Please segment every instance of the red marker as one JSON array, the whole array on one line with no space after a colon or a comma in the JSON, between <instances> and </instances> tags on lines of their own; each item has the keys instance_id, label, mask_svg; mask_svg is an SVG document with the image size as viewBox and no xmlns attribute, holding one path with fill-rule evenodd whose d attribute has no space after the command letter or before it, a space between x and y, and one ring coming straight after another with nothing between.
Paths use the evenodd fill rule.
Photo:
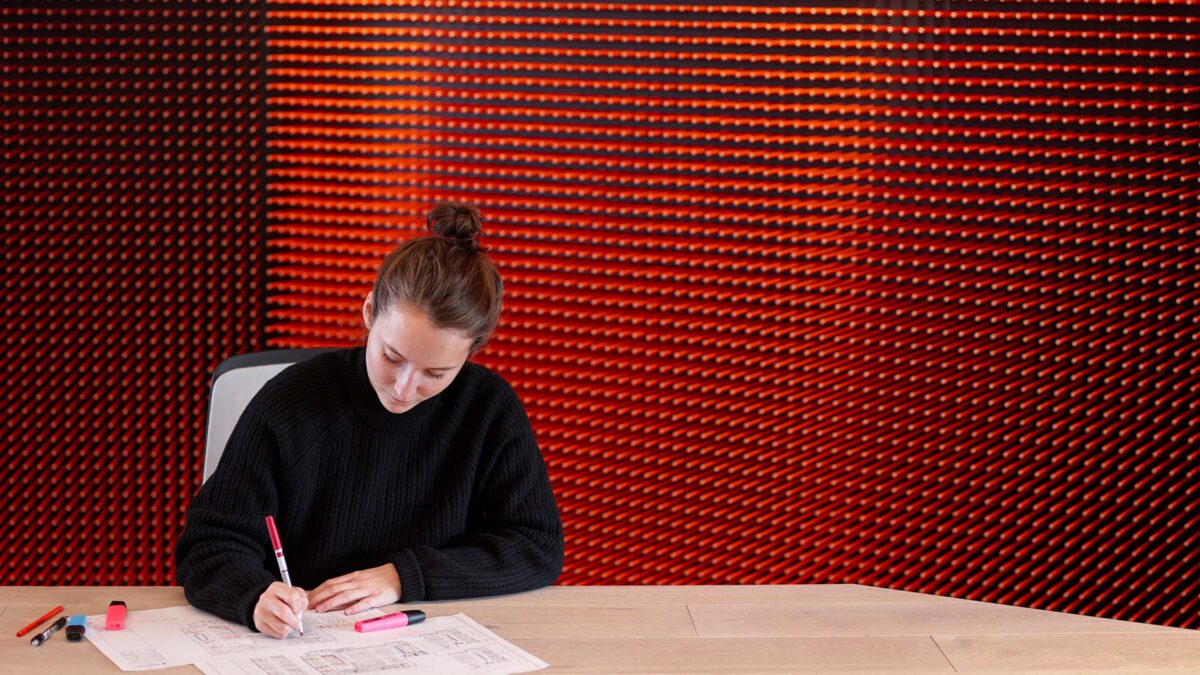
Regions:
<instances>
[{"instance_id":1,"label":"red marker","mask_svg":"<svg viewBox=\"0 0 1200 675\"><path fill-rule=\"evenodd\" d=\"M356 632L364 633L407 626L422 622L426 617L425 612L418 610L407 610L357 622L354 626Z\"/></svg>"},{"instance_id":2,"label":"red marker","mask_svg":"<svg viewBox=\"0 0 1200 675\"><path fill-rule=\"evenodd\" d=\"M275 524L273 516L269 515L266 518L266 522L273 549L280 569L282 581L288 586L292 586L283 552L281 542ZM304 636L302 618L298 617L299 629L300 636Z\"/></svg>"},{"instance_id":3,"label":"red marker","mask_svg":"<svg viewBox=\"0 0 1200 675\"><path fill-rule=\"evenodd\" d=\"M63 610L63 606L59 605L20 630L16 634L17 637L21 637Z\"/></svg>"}]
</instances>

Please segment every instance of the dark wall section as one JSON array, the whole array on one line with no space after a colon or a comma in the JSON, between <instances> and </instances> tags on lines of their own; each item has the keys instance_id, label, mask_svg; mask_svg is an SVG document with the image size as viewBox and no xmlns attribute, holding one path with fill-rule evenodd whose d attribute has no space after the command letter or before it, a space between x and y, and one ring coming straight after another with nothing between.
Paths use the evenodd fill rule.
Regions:
<instances>
[{"instance_id":1,"label":"dark wall section","mask_svg":"<svg viewBox=\"0 0 1200 675\"><path fill-rule=\"evenodd\" d=\"M223 356L262 347L263 94L261 84L261 12L253 1L0 3L3 32L3 217L3 319L0 330L4 398L0 442L0 584L172 584L171 549L183 518L184 506L199 485L209 372Z\"/></svg>"}]
</instances>

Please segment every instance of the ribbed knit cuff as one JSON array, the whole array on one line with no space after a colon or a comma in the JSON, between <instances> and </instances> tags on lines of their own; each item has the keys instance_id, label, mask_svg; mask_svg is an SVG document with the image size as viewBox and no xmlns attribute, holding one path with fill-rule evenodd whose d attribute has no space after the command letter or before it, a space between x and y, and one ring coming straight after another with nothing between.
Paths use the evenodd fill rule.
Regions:
<instances>
[{"instance_id":1,"label":"ribbed knit cuff","mask_svg":"<svg viewBox=\"0 0 1200 675\"><path fill-rule=\"evenodd\" d=\"M254 624L253 613L259 598L262 594L273 581L268 581L251 587L243 597L239 599L239 615L242 620L242 624L253 630L257 630Z\"/></svg>"},{"instance_id":2,"label":"ribbed knit cuff","mask_svg":"<svg viewBox=\"0 0 1200 675\"><path fill-rule=\"evenodd\" d=\"M425 587L423 574L413 551L407 549L391 556L390 560L396 569L402 585L400 603L418 602L425 599Z\"/></svg>"}]
</instances>

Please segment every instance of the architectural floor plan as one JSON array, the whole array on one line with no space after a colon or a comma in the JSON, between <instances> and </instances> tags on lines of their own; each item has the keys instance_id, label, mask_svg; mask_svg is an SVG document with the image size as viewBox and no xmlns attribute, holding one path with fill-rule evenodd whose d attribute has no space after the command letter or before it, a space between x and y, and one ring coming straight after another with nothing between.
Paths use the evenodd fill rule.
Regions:
<instances>
[{"instance_id":1,"label":"architectural floor plan","mask_svg":"<svg viewBox=\"0 0 1200 675\"><path fill-rule=\"evenodd\" d=\"M337 613L305 615L305 635L276 640L190 607L178 607L129 613L125 630L109 632L103 628L104 616L89 617L86 637L123 671L138 671L193 664L209 675L327 675L361 673L470 673L477 675L525 672L544 668L547 664L509 643L463 614L433 618L415 626L364 634L355 632L352 623L381 614L377 609L350 617Z\"/></svg>"}]
</instances>

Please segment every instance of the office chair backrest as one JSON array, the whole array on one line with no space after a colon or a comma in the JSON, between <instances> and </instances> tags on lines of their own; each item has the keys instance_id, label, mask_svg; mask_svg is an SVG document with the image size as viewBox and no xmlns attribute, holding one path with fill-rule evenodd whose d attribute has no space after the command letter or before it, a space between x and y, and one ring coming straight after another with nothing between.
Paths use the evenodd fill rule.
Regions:
<instances>
[{"instance_id":1,"label":"office chair backrest","mask_svg":"<svg viewBox=\"0 0 1200 675\"><path fill-rule=\"evenodd\" d=\"M290 365L330 350L325 348L307 348L264 351L230 357L219 364L213 375L212 379L204 465L202 482L207 480L215 470L231 433L246 406L266 382Z\"/></svg>"}]
</instances>

